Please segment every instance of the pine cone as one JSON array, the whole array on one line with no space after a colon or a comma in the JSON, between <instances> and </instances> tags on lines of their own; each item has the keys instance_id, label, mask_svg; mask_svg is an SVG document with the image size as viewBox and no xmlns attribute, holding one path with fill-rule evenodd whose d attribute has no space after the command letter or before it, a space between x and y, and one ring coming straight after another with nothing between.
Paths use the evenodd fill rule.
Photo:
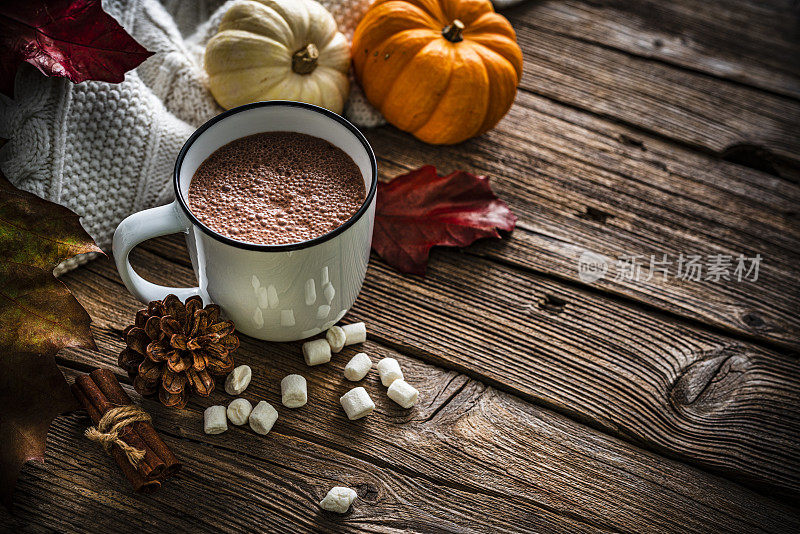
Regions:
<instances>
[{"instance_id":1,"label":"pine cone","mask_svg":"<svg viewBox=\"0 0 800 534\"><path fill-rule=\"evenodd\" d=\"M169 295L162 301L151 301L147 308L137 312L134 325L128 326L123 333L127 346L119 355L118 363L133 379L134 388L143 396L154 395L157 391L160 402L166 406L184 408L188 399L188 384L198 395L207 397L215 388L213 376L228 374L235 367L231 354L239 345L232 321L220 321L220 308L213 304L203 307L201 298L197 296L189 297L184 304L174 295Z\"/></svg>"}]
</instances>

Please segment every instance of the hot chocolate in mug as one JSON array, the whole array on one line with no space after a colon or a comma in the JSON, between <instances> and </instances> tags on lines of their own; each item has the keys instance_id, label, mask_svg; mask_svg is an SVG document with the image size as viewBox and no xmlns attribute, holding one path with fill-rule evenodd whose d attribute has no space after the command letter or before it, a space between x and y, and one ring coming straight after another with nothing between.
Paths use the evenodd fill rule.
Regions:
<instances>
[{"instance_id":1,"label":"hot chocolate in mug","mask_svg":"<svg viewBox=\"0 0 800 534\"><path fill-rule=\"evenodd\" d=\"M368 264L374 220L377 183L377 168L375 156L365 137L347 120L323 108L298 102L270 101L249 104L226 111L205 123L186 142L178 155L174 171L175 201L170 204L135 213L121 222L113 237L113 253L118 271L127 289L143 303L162 299L172 292L182 300L193 295L201 296L205 304L212 302L218 304L240 332L256 338L273 341L293 341L316 335L336 323L352 306L361 288ZM306 134L326 140L349 155L358 167L365 183L366 197L358 211L342 225L314 239L286 245L267 245L244 242L220 234L201 223L189 209L188 193L190 182L200 164L217 149L239 138L268 131L288 131ZM148 239L177 232L184 232L198 285L190 288L165 287L145 280L132 269L128 257L134 246Z\"/></svg>"}]
</instances>

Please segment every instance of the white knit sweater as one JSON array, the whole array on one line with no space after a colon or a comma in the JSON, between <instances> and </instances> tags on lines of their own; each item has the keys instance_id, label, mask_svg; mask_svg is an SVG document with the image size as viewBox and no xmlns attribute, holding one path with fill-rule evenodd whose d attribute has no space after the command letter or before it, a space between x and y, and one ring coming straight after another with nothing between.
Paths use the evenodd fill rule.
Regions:
<instances>
[{"instance_id":1,"label":"white knit sweater","mask_svg":"<svg viewBox=\"0 0 800 534\"><path fill-rule=\"evenodd\" d=\"M91 81L75 85L62 78L45 77L28 65L20 68L16 81L14 102L0 95L0 137L11 140L0 150L0 170L17 186L68 207L82 217L82 224L102 249L109 248L113 232L121 220L132 213L170 201L173 195L170 178L176 155L184 142L199 125L222 111L207 90L202 65L202 53L206 42L216 31L222 16L231 4L240 0L196 0L104 0L103 6L145 48L156 53L117 84ZM333 15L341 31L349 38L372 0L319 0ZM360 126L372 127L384 122L379 113L367 103L356 83L353 87L344 115ZM85 257L64 263L56 272L62 272L86 261Z\"/></svg>"}]
</instances>

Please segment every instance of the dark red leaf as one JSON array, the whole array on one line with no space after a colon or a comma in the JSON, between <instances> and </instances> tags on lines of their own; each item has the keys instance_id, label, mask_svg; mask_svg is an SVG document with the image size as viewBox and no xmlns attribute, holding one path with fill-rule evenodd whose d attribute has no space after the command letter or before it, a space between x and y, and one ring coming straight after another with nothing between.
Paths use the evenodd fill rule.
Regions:
<instances>
[{"instance_id":1,"label":"dark red leaf","mask_svg":"<svg viewBox=\"0 0 800 534\"><path fill-rule=\"evenodd\" d=\"M11 2L0 2L0 92L13 97L14 76L20 63L27 62L35 66L45 75L65 77L76 83L88 80L95 80L116 83L123 81L125 72L136 67L152 54L135 41L110 15L103 11L100 0L26 0Z\"/></svg>"},{"instance_id":2,"label":"dark red leaf","mask_svg":"<svg viewBox=\"0 0 800 534\"><path fill-rule=\"evenodd\" d=\"M497 230L512 231L517 219L505 203L494 195L486 177L459 171L440 177L433 166L428 165L410 173L399 176L387 183L379 183L372 248L388 263L401 272L424 275L430 248L439 245L464 247L481 238L500 236Z\"/></svg>"}]
</instances>

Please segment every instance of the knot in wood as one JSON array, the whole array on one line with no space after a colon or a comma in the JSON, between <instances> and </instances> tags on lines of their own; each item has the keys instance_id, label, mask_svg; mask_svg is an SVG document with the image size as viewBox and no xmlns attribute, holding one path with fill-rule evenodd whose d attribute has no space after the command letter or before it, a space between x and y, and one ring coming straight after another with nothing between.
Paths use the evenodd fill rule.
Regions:
<instances>
[{"instance_id":1,"label":"knot in wood","mask_svg":"<svg viewBox=\"0 0 800 534\"><path fill-rule=\"evenodd\" d=\"M674 407L681 412L690 411L694 413L703 414L723 410L729 402L735 399L741 388L751 364L748 354L740 347L724 347L710 352L688 366L677 378L670 391L670 400Z\"/></svg>"}]
</instances>

